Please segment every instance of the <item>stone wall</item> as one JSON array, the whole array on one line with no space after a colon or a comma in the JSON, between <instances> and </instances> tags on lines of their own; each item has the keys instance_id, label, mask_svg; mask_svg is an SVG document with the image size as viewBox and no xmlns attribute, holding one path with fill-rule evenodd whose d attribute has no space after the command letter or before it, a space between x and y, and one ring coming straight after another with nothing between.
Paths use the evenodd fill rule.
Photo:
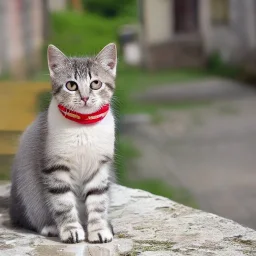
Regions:
<instances>
[{"instance_id":1,"label":"stone wall","mask_svg":"<svg viewBox=\"0 0 256 256\"><path fill-rule=\"evenodd\" d=\"M99 245L83 243L72 245L62 244L56 239L50 239L22 230L16 230L10 227L7 211L7 202L9 194L9 185L1 185L0 190L0 256L20 256L24 255L37 256L60 255L69 256L73 255L82 256L113 256L117 255L126 256L133 256L137 255L144 256L180 256L184 255L197 256L241 256L256 255L256 231L241 226L233 221L222 218L212 214L189 208L162 197L156 196L140 190L136 190L118 186L114 186L112 191L113 195L110 215L115 232L115 236L114 241L108 244Z\"/></svg>"},{"instance_id":2,"label":"stone wall","mask_svg":"<svg viewBox=\"0 0 256 256\"><path fill-rule=\"evenodd\" d=\"M167 68L191 68L200 67L204 66L205 62L205 57L202 44L199 40L181 39L174 41L169 41L164 43L152 45L148 46L146 54L146 61L144 61L144 66L150 70L155 70Z\"/></svg>"}]
</instances>

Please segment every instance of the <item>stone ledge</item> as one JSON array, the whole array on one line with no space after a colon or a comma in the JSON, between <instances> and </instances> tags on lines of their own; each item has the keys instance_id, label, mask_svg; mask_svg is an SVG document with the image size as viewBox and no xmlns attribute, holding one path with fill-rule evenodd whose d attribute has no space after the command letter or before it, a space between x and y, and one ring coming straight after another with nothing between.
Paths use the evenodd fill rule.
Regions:
<instances>
[{"instance_id":1,"label":"stone ledge","mask_svg":"<svg viewBox=\"0 0 256 256\"><path fill-rule=\"evenodd\" d=\"M138 255L145 256L180 256L184 255L207 256L229 256L256 255L256 231L242 226L232 221L178 204L165 198L153 195L144 191L131 189L120 186L114 186L111 210L111 218L116 233L114 241L112 243L101 245L92 245L85 243L70 245L59 243L57 239L48 239L38 235L22 230L15 230L10 227L7 214L6 203L9 193L9 185L0 185L0 255L7 256L19 256L24 255L37 256L60 255L69 256L73 255L80 256L113 256L111 255L132 256Z\"/></svg>"}]
</instances>

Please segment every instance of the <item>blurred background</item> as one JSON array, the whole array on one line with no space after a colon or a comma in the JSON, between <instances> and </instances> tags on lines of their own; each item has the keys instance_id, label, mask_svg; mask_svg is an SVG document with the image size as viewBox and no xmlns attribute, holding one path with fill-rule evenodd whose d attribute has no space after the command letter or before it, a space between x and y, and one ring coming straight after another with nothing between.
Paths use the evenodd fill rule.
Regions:
<instances>
[{"instance_id":1,"label":"blurred background","mask_svg":"<svg viewBox=\"0 0 256 256\"><path fill-rule=\"evenodd\" d=\"M230 218L246 226L256 228L256 100L255 87L256 75L256 0L77 0L0 0L0 115L0 180L10 179L10 164L17 148L18 138L27 125L33 121L38 112L47 108L51 96L49 78L46 62L46 50L49 43L54 44L69 56L94 55L110 42L117 42L119 54L117 88L113 103L117 119L116 169L118 182L123 185L146 190L184 204Z\"/></svg>"}]
</instances>

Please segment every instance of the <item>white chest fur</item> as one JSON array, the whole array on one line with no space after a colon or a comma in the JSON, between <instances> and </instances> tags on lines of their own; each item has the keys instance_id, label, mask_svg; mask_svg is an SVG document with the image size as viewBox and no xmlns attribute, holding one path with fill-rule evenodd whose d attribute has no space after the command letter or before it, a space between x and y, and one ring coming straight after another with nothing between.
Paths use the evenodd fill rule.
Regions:
<instances>
[{"instance_id":1,"label":"white chest fur","mask_svg":"<svg viewBox=\"0 0 256 256\"><path fill-rule=\"evenodd\" d=\"M115 138L114 131L114 119L111 110L102 121L94 125L82 125L66 119L62 116L57 107L57 103L53 100L50 105L48 116L48 127L47 150L51 155L54 155L67 160L70 164L75 175L77 175L79 179L85 178L98 167L99 161L101 161L103 156L107 156L112 157L114 154L114 142Z\"/></svg>"}]
</instances>

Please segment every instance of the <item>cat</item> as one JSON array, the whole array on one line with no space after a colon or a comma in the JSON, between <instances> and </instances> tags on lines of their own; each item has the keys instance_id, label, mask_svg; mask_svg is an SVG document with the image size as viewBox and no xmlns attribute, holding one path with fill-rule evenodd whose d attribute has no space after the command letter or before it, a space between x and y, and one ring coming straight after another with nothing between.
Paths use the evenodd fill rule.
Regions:
<instances>
[{"instance_id":1,"label":"cat","mask_svg":"<svg viewBox=\"0 0 256 256\"><path fill-rule=\"evenodd\" d=\"M115 88L115 84L117 61L117 51L115 43L110 43L102 49L97 56L88 58L67 57L56 46L48 45L47 57L52 87L52 98L48 109L40 114L21 136L19 148L13 162L10 211L10 215L13 225L33 230L44 236L58 236L63 243L77 243L85 240L92 243L105 243L113 240L113 229L108 219L109 197L110 188L114 181L114 172L112 167L114 155L115 131L114 117L110 105Z\"/></svg>"}]
</instances>

